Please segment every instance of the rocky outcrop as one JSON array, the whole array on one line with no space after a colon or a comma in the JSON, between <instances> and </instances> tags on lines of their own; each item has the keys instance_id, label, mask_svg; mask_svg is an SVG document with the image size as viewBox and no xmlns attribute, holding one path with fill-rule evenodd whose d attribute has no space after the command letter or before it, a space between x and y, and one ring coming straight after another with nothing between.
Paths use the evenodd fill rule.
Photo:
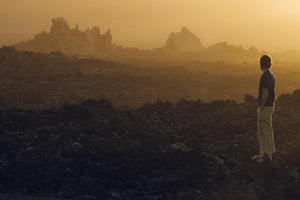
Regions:
<instances>
[{"instance_id":1,"label":"rocky outcrop","mask_svg":"<svg viewBox=\"0 0 300 200\"><path fill-rule=\"evenodd\" d=\"M203 47L200 39L186 27L183 27L180 32L171 33L168 38L164 46L150 50L143 50L136 48L129 48L112 44L112 35L109 29L106 33L101 33L98 25L84 31L79 30L78 24L74 28L70 28L67 22L64 18L56 18L52 20L52 25L49 32L42 31L41 33L35 35L33 39L12 45L19 50L26 50L45 53L60 51L67 55L82 57L87 57L99 59L111 60L128 63L139 63L143 64L151 60L157 60L165 62L172 62L177 63L182 60L191 61L199 60L208 61L222 60L225 61L240 61L257 59L259 55L259 51L252 46L248 51L240 46L230 45L225 42L218 43L208 47Z\"/></svg>"},{"instance_id":2,"label":"rocky outcrop","mask_svg":"<svg viewBox=\"0 0 300 200\"><path fill-rule=\"evenodd\" d=\"M71 34L70 28L67 22L64 18L55 18L57 19L52 19L52 22L51 33L61 35L70 35L70 32ZM77 29L78 31L78 28Z\"/></svg>"},{"instance_id":3,"label":"rocky outcrop","mask_svg":"<svg viewBox=\"0 0 300 200\"><path fill-rule=\"evenodd\" d=\"M207 47L203 47L203 46L199 38L187 28L183 27L181 31L176 33L171 33L169 37L166 42L166 45L162 49L170 53L177 58L190 59L196 58L202 60L208 60L214 62L217 60L230 61L234 61L251 60L259 58L260 52L256 48L252 47L246 49L241 46L237 46L229 44L225 41L226 42L221 42L211 45Z\"/></svg>"},{"instance_id":4,"label":"rocky outcrop","mask_svg":"<svg viewBox=\"0 0 300 200\"><path fill-rule=\"evenodd\" d=\"M182 51L192 52L201 50L203 47L199 38L186 27L183 27L180 32L175 33L171 33L169 37L166 42L165 48L169 50Z\"/></svg>"},{"instance_id":5,"label":"rocky outcrop","mask_svg":"<svg viewBox=\"0 0 300 200\"><path fill-rule=\"evenodd\" d=\"M17 49L22 50L27 50L48 53L46 52L60 51L68 55L74 55L78 56L89 55L95 55L110 51L112 47L112 42L111 44L112 36L109 29L104 35L100 33L99 27L94 27L83 32L79 30L78 25L73 29L70 29L68 24L64 18L57 18L52 20L52 24L51 29L49 33L43 32L36 35L33 39L26 42L21 42L14 45Z\"/></svg>"}]
</instances>

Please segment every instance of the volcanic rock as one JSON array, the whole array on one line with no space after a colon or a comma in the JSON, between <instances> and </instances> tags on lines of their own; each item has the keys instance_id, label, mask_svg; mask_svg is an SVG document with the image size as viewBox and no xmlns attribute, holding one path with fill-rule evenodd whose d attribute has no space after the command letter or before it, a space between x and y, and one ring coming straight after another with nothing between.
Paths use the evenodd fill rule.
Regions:
<instances>
[{"instance_id":1,"label":"volcanic rock","mask_svg":"<svg viewBox=\"0 0 300 200\"><path fill-rule=\"evenodd\" d=\"M178 150L184 151L185 152L190 150L185 144L181 142L178 142L173 144L172 143L171 148Z\"/></svg>"},{"instance_id":2,"label":"volcanic rock","mask_svg":"<svg viewBox=\"0 0 300 200\"><path fill-rule=\"evenodd\" d=\"M256 120L255 109L246 104L238 104L231 101L218 101L210 104L193 101L182 100L175 105L169 102L160 101L153 104L149 104L137 110L119 109L113 107L110 102L104 99L97 100L87 100L78 105L65 105L57 110L45 110L41 112L29 110L21 110L13 109L0 112L0 123L2 130L0 136L0 193L20 193L26 195L37 194L48 196L75 199L189 199L231 199L270 199L274 200L289 199L299 199L299 148L300 141L293 136L299 128L291 123L291 115L282 115L282 111L274 112L274 129L277 148L282 149L292 156L274 154L272 163L267 162L259 164L251 160L251 156L258 151L257 141L249 138L256 138L255 130ZM279 115L281 120L286 122L290 129L281 128L275 115ZM288 149L286 144L294 144L293 150ZM289 99L297 98L297 91ZM244 123L245 117L250 119L248 123ZM244 116L244 113L251 113L255 115ZM299 122L300 116L294 116ZM243 137L240 133L246 133Z\"/></svg>"},{"instance_id":3,"label":"volcanic rock","mask_svg":"<svg viewBox=\"0 0 300 200\"><path fill-rule=\"evenodd\" d=\"M300 199L300 181L298 181L294 183L287 187L284 191L284 195L285 199L293 200L297 200Z\"/></svg>"}]
</instances>

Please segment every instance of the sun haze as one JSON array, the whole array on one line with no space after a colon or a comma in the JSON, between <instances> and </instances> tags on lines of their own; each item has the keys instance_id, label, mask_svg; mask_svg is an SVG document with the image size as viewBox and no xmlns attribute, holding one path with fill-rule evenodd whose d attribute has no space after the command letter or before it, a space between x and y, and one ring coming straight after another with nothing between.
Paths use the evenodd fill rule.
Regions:
<instances>
[{"instance_id":1,"label":"sun haze","mask_svg":"<svg viewBox=\"0 0 300 200\"><path fill-rule=\"evenodd\" d=\"M78 0L1 0L0 7L0 46L17 42L31 38L37 33L41 31L49 32L51 19L55 17L64 17L72 28L77 24L81 30L96 25L100 27L101 33L110 28L113 36L113 43L134 47L143 48L152 48L162 46L166 39L171 32L176 32L183 26L189 27L202 41L204 45L209 45L217 42L226 41L230 43L247 47L254 46L260 49L269 50L277 50L300 49L300 30L299 26L300 20L300 2L296 0L254 0L250 1L230 0L154 0Z\"/></svg>"}]
</instances>

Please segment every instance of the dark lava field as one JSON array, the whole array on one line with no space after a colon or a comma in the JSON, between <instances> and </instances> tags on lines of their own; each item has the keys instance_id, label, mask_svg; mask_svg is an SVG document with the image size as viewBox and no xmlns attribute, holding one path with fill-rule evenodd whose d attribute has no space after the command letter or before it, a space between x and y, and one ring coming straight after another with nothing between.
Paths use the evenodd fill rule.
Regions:
<instances>
[{"instance_id":1,"label":"dark lava field","mask_svg":"<svg viewBox=\"0 0 300 200\"><path fill-rule=\"evenodd\" d=\"M204 200L208 199L231 200L281 200L300 199L300 182L299 178L300 166L300 91L296 90L293 94L281 95L278 99L273 117L273 124L275 136L276 152L272 163L267 162L258 164L251 160L252 156L258 152L258 146L256 138L256 99L247 94L241 104L231 100L217 101L207 103L182 99L176 103L162 101L146 104L136 109L114 108L110 102L104 99L84 101L77 105L64 105L60 108L38 111L14 109L0 111L0 193L18 194L80 200L127 200L131 199L144 200Z\"/></svg>"}]
</instances>

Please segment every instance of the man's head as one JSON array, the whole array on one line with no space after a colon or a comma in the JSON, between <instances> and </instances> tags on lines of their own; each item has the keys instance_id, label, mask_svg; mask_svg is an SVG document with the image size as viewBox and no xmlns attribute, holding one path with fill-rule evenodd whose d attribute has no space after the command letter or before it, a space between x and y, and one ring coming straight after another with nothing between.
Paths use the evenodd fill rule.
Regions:
<instances>
[{"instance_id":1,"label":"man's head","mask_svg":"<svg viewBox=\"0 0 300 200\"><path fill-rule=\"evenodd\" d=\"M260 62L261 68L263 71L264 67L265 69L269 69L271 66L272 65L271 56L267 55L263 55L262 57L261 55Z\"/></svg>"}]
</instances>

